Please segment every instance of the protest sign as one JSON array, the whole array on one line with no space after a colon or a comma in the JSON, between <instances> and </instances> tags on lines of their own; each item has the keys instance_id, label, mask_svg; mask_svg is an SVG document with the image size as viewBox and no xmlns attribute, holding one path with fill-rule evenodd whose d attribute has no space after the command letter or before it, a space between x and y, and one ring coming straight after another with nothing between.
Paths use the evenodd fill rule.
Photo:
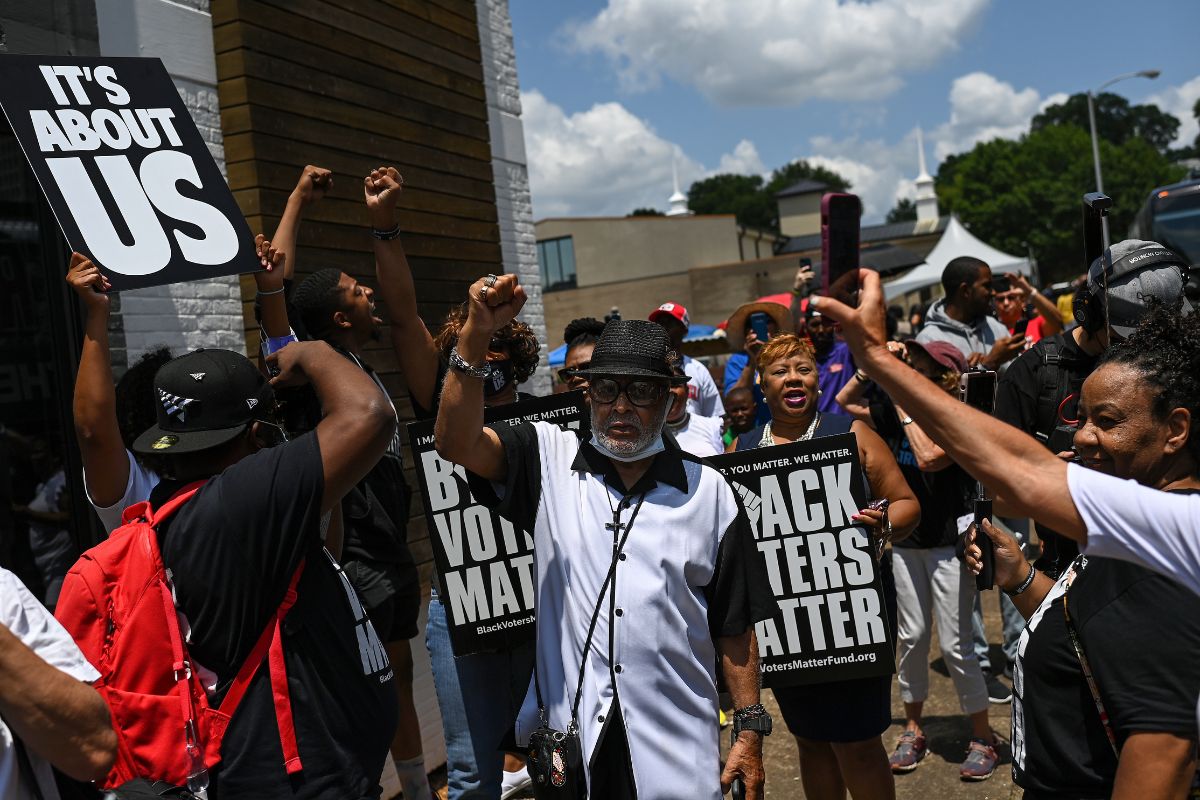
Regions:
<instances>
[{"instance_id":1,"label":"protest sign","mask_svg":"<svg viewBox=\"0 0 1200 800\"><path fill-rule=\"evenodd\" d=\"M895 667L880 576L869 532L850 518L867 503L855 436L851 433L712 457L706 461L723 473L742 498L779 607L775 616L756 625L763 681L766 686L805 684L893 674Z\"/></svg>"},{"instance_id":2,"label":"protest sign","mask_svg":"<svg viewBox=\"0 0 1200 800\"><path fill-rule=\"evenodd\" d=\"M442 459L434 449L434 420L411 423L408 429L440 584L440 597L446 608L453 651L459 656L486 650L505 650L534 639L534 599L533 540L530 532L516 529L512 523L475 501L468 489L465 469ZM491 425L543 420L567 429L578 430L586 416L583 392L573 391L486 409L485 422Z\"/></svg>"},{"instance_id":3,"label":"protest sign","mask_svg":"<svg viewBox=\"0 0 1200 800\"><path fill-rule=\"evenodd\" d=\"M0 58L0 103L70 247L88 256L105 273L116 291L254 271L260 268L251 233L221 173L160 60L151 58L100 58L6 55Z\"/></svg>"}]
</instances>

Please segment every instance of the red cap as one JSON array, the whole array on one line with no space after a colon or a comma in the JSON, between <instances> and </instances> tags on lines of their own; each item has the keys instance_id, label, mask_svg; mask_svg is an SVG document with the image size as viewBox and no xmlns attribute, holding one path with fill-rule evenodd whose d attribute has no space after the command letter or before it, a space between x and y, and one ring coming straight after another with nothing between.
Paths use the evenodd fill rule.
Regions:
<instances>
[{"instance_id":1,"label":"red cap","mask_svg":"<svg viewBox=\"0 0 1200 800\"><path fill-rule=\"evenodd\" d=\"M686 328L690 328L690 318L685 307L678 303L666 302L661 305L649 315L648 320L658 322L662 316L669 316L681 323Z\"/></svg>"}]
</instances>

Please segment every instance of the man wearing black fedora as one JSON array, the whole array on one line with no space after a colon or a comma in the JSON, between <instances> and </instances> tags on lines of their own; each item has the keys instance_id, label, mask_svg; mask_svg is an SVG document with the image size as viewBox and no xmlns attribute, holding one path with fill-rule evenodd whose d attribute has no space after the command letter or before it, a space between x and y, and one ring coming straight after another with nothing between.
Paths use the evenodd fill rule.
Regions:
<instances>
[{"instance_id":1,"label":"man wearing black fedora","mask_svg":"<svg viewBox=\"0 0 1200 800\"><path fill-rule=\"evenodd\" d=\"M758 651L753 625L774 613L774 603L746 516L736 495L720 473L680 449L663 431L677 357L662 326L645 320L612 321L596 343L588 371L593 436L586 441L546 423L484 427L482 369L491 335L519 312L526 296L515 275L488 276L471 286L468 317L451 358L436 425L437 451L470 472L472 493L534 537L537 611L537 655L534 685L515 724L520 744L547 729L579 735L578 779L593 798L694 798L717 800L735 778L743 779L750 799L763 796L762 736L770 732L770 718L759 703ZM736 741L721 772L717 720L716 665L718 661L735 702ZM552 770L541 776L531 758L531 772L557 785L564 773Z\"/></svg>"}]
</instances>

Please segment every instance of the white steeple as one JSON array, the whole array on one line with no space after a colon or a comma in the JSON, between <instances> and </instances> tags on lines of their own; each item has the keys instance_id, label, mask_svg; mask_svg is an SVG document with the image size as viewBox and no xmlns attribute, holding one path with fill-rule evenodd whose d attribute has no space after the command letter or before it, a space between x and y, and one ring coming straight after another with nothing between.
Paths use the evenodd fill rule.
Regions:
<instances>
[{"instance_id":1,"label":"white steeple","mask_svg":"<svg viewBox=\"0 0 1200 800\"><path fill-rule=\"evenodd\" d=\"M918 223L924 223L935 224L939 217L938 202L934 187L934 179L928 174L924 150L922 129L917 128L917 138L919 162L919 174L916 179L916 200Z\"/></svg>"},{"instance_id":2,"label":"white steeple","mask_svg":"<svg viewBox=\"0 0 1200 800\"><path fill-rule=\"evenodd\" d=\"M673 183L674 191L669 200L669 208L665 216L684 216L692 213L689 209L687 203L687 197L681 192L679 184L677 166L676 155L673 150L672 157L672 161Z\"/></svg>"}]
</instances>

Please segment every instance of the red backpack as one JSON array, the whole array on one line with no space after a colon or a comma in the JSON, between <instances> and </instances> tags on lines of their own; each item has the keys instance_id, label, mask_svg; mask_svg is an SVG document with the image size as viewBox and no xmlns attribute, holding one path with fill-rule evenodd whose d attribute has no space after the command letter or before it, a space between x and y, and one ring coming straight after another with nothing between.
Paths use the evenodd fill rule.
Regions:
<instances>
[{"instance_id":1,"label":"red backpack","mask_svg":"<svg viewBox=\"0 0 1200 800\"><path fill-rule=\"evenodd\" d=\"M192 497L204 482L187 485L154 512L147 501L128 507L123 514L123 523L106 541L85 552L65 577L55 614L102 677L95 685L109 707L118 739L117 761L101 785L111 789L136 778L164 781L199 792L208 786L208 770L220 762L221 740L259 665L267 657L281 742L288 775L302 770L293 722L279 625L296 600L296 585L304 567L303 562L292 578L284 600L263 631L218 708L211 707L185 647L155 529Z\"/></svg>"}]
</instances>

